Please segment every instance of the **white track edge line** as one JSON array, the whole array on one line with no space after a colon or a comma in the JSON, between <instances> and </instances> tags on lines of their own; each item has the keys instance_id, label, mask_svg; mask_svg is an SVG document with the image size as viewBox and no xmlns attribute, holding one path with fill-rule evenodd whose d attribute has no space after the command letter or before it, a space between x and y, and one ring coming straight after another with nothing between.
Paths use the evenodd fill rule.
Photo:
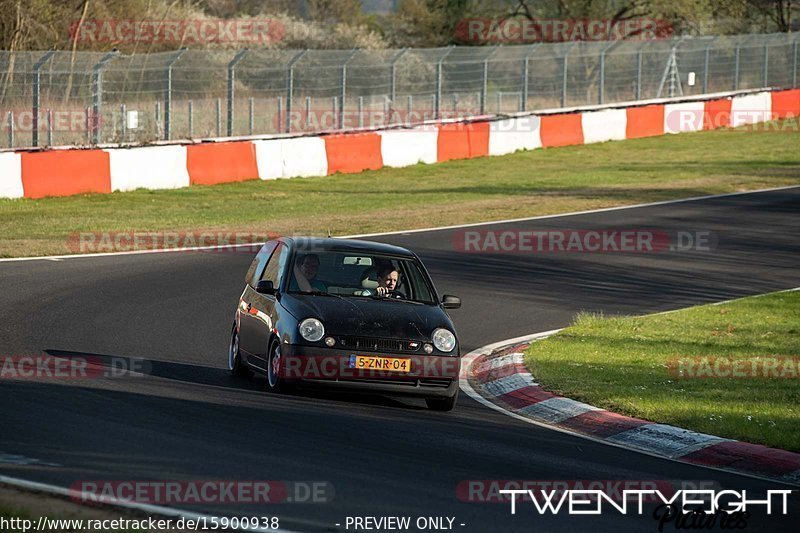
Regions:
<instances>
[{"instance_id":1,"label":"white track edge line","mask_svg":"<svg viewBox=\"0 0 800 533\"><path fill-rule=\"evenodd\" d=\"M692 463L642 450L579 433L531 419L504 408L488 400L472 388L467 377L474 360L481 355L487 355L498 348L508 345L529 340L540 340L548 337L566 328L562 328L522 336L504 341L499 341L474 350L463 356L461 374L459 378L459 385L462 391L479 403L512 418L549 430L569 435L597 443L656 458L695 467L704 468L727 474L732 474L762 481L784 485L794 488L798 485L764 476L707 465Z\"/></svg>"},{"instance_id":2,"label":"white track edge line","mask_svg":"<svg viewBox=\"0 0 800 533\"><path fill-rule=\"evenodd\" d=\"M203 514L179 509L112 498L108 500L104 498L97 503L108 506L117 507L176 518L186 518L194 520L203 519L210 520L213 515ZM26 480L24 479L0 475L0 483L24 489L67 497L72 499L79 498L85 501L94 503L97 499L97 495L83 491L79 491L54 485ZM294 533L285 529L252 528L230 528L226 530L289 533Z\"/></svg>"},{"instance_id":3,"label":"white track edge line","mask_svg":"<svg viewBox=\"0 0 800 533\"><path fill-rule=\"evenodd\" d=\"M359 234L339 236L334 238L349 239L430 232L498 224L503 224L583 215L622 210L651 207L743 195L765 193L800 188L799 184L779 187L693 197L637 204L617 206L581 211L543 215L510 219L489 221L456 225L392 231L388 232ZM89 258L132 255L137 254L172 253L238 248L259 246L264 243L247 243L238 245L232 244L170 249L136 250L128 251L24 257L0 258L0 263L9 262L44 260L55 260L79 258ZM151 231L145 233L155 233Z\"/></svg>"}]
</instances>

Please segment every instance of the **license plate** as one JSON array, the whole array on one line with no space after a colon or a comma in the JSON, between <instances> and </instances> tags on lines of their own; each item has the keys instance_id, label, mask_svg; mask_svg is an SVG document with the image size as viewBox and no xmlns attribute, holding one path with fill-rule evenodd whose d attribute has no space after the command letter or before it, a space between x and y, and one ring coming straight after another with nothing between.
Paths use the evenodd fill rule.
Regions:
<instances>
[{"instance_id":1,"label":"license plate","mask_svg":"<svg viewBox=\"0 0 800 533\"><path fill-rule=\"evenodd\" d=\"M377 370L399 372L410 372L411 368L411 360L407 358L377 357L376 356L350 355L350 368L369 370Z\"/></svg>"}]
</instances>

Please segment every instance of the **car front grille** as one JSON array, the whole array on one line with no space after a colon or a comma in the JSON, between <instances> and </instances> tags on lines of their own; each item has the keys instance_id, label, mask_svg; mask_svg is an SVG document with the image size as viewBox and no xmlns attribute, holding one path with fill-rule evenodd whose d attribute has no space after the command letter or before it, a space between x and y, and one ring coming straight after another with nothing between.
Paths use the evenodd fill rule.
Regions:
<instances>
[{"instance_id":1,"label":"car front grille","mask_svg":"<svg viewBox=\"0 0 800 533\"><path fill-rule=\"evenodd\" d=\"M379 379L357 378L339 378L334 381L341 383L348 383L369 384L382 385L403 386L411 388L441 389L445 389L452 383L453 379L433 379L427 378L410 380L401 378L397 379Z\"/></svg>"},{"instance_id":2,"label":"car front grille","mask_svg":"<svg viewBox=\"0 0 800 533\"><path fill-rule=\"evenodd\" d=\"M417 341L393 339L370 337L348 336L343 336L338 338L338 348L348 349L397 353L414 353L419 351L423 344L421 341Z\"/></svg>"}]
</instances>

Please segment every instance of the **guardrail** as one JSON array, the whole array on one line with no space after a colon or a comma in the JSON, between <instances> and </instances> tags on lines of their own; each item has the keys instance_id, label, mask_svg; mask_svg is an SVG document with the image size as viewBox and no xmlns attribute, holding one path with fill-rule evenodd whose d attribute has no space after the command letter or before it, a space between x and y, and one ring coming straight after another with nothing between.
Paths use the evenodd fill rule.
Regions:
<instances>
[{"instance_id":1,"label":"guardrail","mask_svg":"<svg viewBox=\"0 0 800 533\"><path fill-rule=\"evenodd\" d=\"M365 170L511 153L516 151L628 139L762 123L778 119L800 116L800 89L742 91L701 97L665 99L632 105L580 108L537 114L530 113L504 117L476 117L472 120L432 123L408 128L396 127L377 130L275 138L219 139L213 142L171 143L151 146L0 152L0 198L37 198L87 193L106 193L140 188L161 189L259 179L264 180L358 172Z\"/></svg>"}]
</instances>

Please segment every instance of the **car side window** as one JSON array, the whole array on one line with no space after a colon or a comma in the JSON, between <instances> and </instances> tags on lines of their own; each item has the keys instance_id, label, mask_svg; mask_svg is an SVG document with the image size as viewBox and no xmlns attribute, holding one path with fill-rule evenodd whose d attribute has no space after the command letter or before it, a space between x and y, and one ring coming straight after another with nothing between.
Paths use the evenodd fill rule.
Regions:
<instances>
[{"instance_id":1,"label":"car side window","mask_svg":"<svg viewBox=\"0 0 800 533\"><path fill-rule=\"evenodd\" d=\"M273 282L273 285L277 290L281 285L282 278L288 256L288 247L282 243L280 243L265 267L259 280L269 280Z\"/></svg>"},{"instance_id":2,"label":"car side window","mask_svg":"<svg viewBox=\"0 0 800 533\"><path fill-rule=\"evenodd\" d=\"M419 267L413 261L404 261L402 266L405 282L405 287L401 287L400 290L406 290L408 296L418 301L430 302L433 301L433 297Z\"/></svg>"},{"instance_id":3,"label":"car side window","mask_svg":"<svg viewBox=\"0 0 800 533\"><path fill-rule=\"evenodd\" d=\"M249 268L245 277L246 283L252 287L254 287L261 274L264 270L266 264L278 244L278 241L269 241L263 245L260 251L256 255Z\"/></svg>"}]
</instances>

